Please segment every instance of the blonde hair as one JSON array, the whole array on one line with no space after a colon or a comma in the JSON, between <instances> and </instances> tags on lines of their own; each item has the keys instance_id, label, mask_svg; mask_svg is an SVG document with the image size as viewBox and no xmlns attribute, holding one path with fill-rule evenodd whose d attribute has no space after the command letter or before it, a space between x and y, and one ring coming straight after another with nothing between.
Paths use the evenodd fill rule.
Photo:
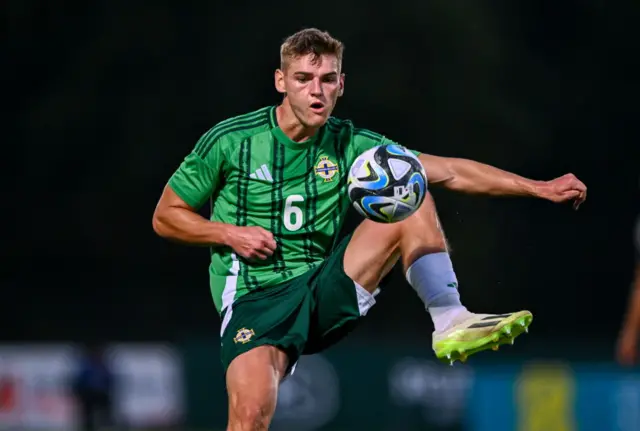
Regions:
<instances>
[{"instance_id":1,"label":"blonde hair","mask_svg":"<svg viewBox=\"0 0 640 431\"><path fill-rule=\"evenodd\" d=\"M299 31L288 37L286 39L281 46L280 53L281 69L285 68L289 60L299 58L310 54L313 56L312 62L318 61L321 56L326 54L335 55L340 65L343 57L344 46L342 42L334 38L327 32L322 31L315 28L308 28Z\"/></svg>"}]
</instances>

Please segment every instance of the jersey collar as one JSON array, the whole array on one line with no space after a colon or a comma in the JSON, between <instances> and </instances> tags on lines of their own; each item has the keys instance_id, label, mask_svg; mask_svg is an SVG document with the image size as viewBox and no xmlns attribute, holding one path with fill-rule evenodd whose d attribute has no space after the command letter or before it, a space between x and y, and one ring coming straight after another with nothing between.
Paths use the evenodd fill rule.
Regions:
<instances>
[{"instance_id":1,"label":"jersey collar","mask_svg":"<svg viewBox=\"0 0 640 431\"><path fill-rule=\"evenodd\" d=\"M275 127L272 131L272 133L276 139L284 145L293 149L305 149L317 141L322 129L319 130L316 134L305 141L301 142L297 142L289 138L283 131L280 127Z\"/></svg>"}]
</instances>

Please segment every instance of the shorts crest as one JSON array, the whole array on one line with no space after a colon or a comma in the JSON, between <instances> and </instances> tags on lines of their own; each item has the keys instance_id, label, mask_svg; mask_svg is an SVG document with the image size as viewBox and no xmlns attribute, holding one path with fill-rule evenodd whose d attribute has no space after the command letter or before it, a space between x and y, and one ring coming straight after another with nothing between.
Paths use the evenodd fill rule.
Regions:
<instances>
[{"instance_id":1,"label":"shorts crest","mask_svg":"<svg viewBox=\"0 0 640 431\"><path fill-rule=\"evenodd\" d=\"M244 344L250 341L255 334L255 333L252 329L242 328L238 330L236 335L233 339L235 343L240 343Z\"/></svg>"}]
</instances>

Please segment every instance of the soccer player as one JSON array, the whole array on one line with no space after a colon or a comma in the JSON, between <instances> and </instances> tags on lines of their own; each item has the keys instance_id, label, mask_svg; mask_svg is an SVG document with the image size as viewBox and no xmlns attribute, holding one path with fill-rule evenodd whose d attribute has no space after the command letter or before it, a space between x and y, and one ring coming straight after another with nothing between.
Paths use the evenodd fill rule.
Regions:
<instances>
[{"instance_id":1,"label":"soccer player","mask_svg":"<svg viewBox=\"0 0 640 431\"><path fill-rule=\"evenodd\" d=\"M636 253L635 275L631 291L631 297L628 305L628 309L619 338L617 355L619 363L625 365L632 365L636 363L638 352L638 340L640 337L640 215L636 223L634 234L634 242Z\"/></svg>"},{"instance_id":2,"label":"soccer player","mask_svg":"<svg viewBox=\"0 0 640 431\"><path fill-rule=\"evenodd\" d=\"M281 66L275 73L275 88L284 96L281 104L222 121L204 134L170 179L160 199L153 218L153 227L160 236L185 243L211 246L210 287L214 303L221 317L221 353L229 398L229 430L250 430L267 429L275 409L279 382L292 371L300 355L318 353L342 339L374 305L380 279L400 260L408 281L424 303L434 323L433 348L438 358L454 360L510 341L527 327L533 317L526 311L496 315L474 314L461 305L457 281L431 197L410 217L400 223L384 224L366 220L341 242L335 241L349 204L346 192L348 169L357 156L371 147L393 142L376 133L330 116L346 85L342 69L343 43L316 29L305 29L287 38L281 47ZM576 208L586 197L586 186L571 174L547 182L530 180L474 161L416 153L426 169L429 182L460 192L539 197L556 202L573 201ZM195 212L208 200L212 204L210 221Z\"/></svg>"}]
</instances>

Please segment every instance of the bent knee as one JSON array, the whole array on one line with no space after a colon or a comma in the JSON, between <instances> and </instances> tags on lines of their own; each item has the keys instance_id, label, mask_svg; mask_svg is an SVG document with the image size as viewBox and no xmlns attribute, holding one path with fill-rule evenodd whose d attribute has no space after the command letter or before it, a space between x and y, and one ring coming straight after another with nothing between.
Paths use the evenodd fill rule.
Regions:
<instances>
[{"instance_id":1,"label":"bent knee","mask_svg":"<svg viewBox=\"0 0 640 431\"><path fill-rule=\"evenodd\" d=\"M233 431L237 430L256 431L268 429L272 417L275 410L275 403L268 401L260 401L252 399L238 399L232 402L230 412L229 429Z\"/></svg>"}]
</instances>

